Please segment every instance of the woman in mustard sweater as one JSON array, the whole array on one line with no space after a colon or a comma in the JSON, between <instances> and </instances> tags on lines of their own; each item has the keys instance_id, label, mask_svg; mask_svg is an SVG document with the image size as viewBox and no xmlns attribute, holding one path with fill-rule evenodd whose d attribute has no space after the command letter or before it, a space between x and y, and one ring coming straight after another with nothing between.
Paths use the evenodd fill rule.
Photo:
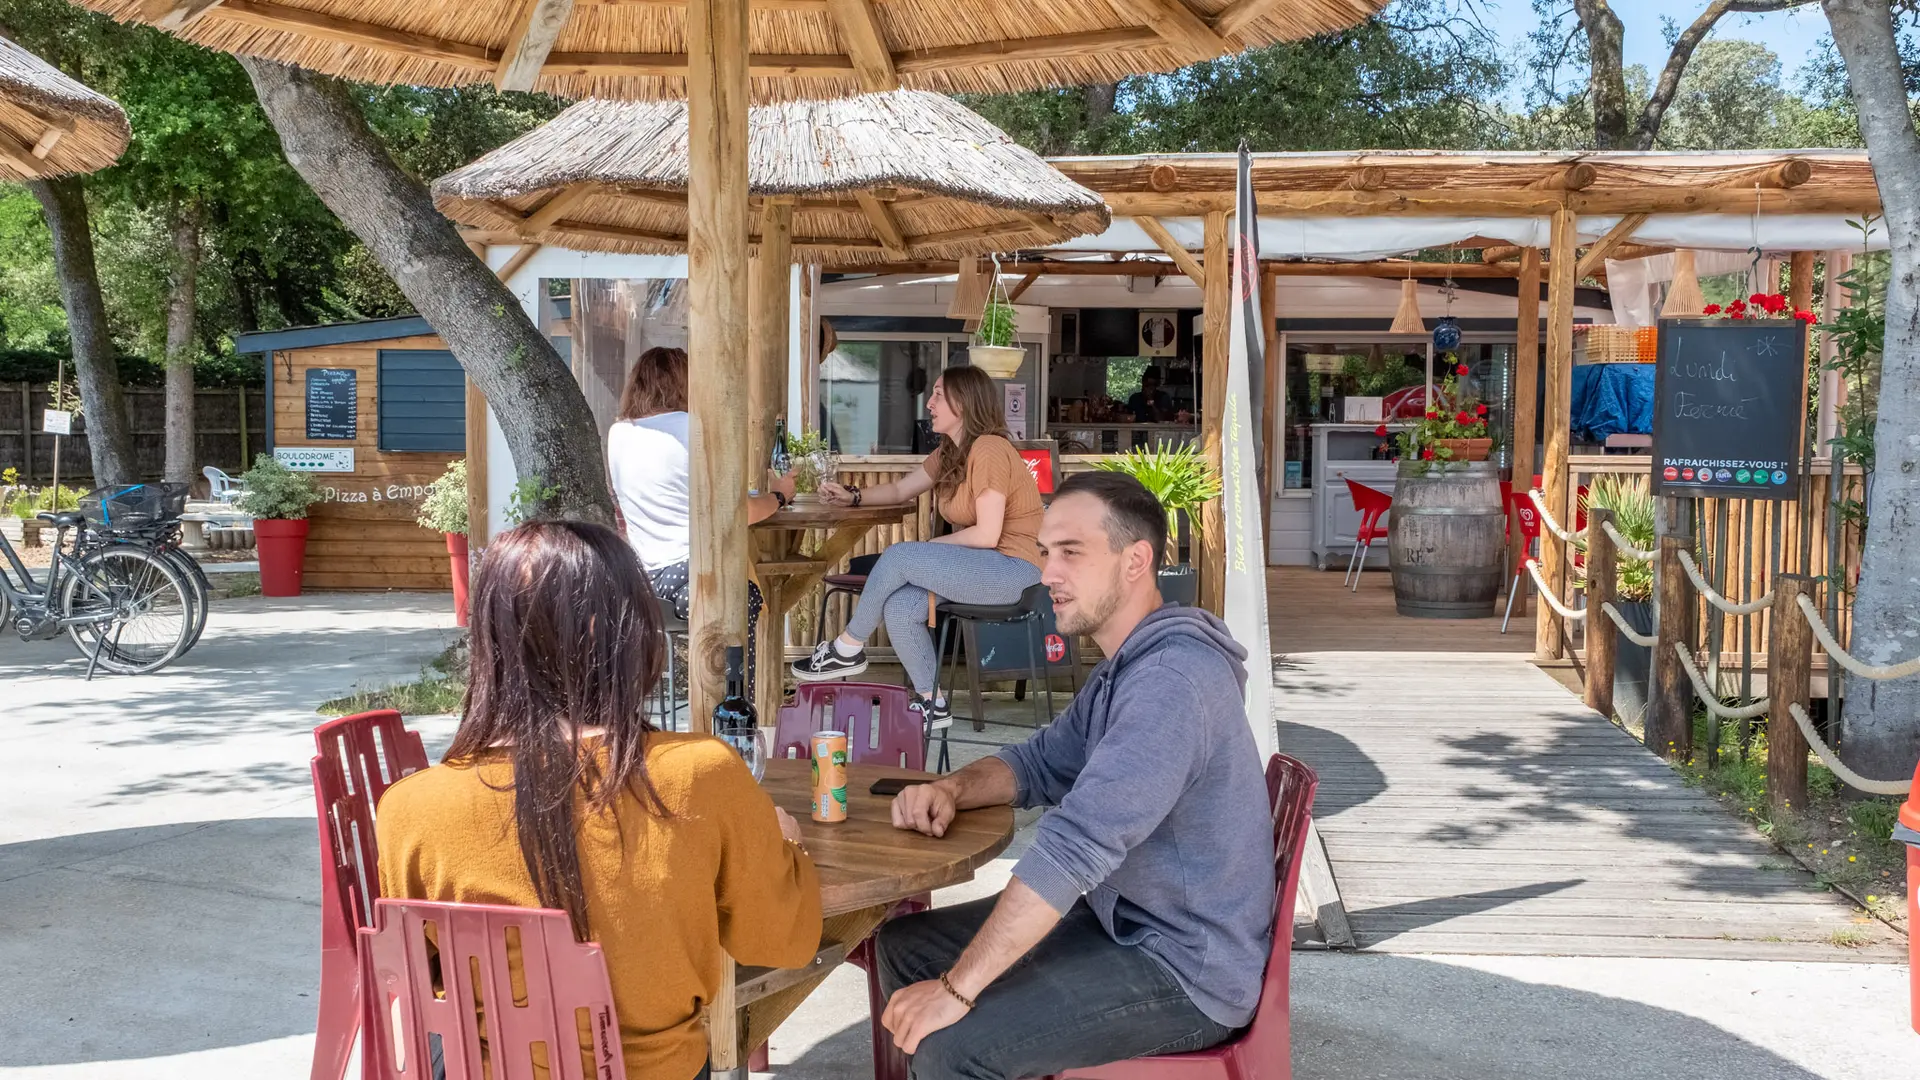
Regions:
<instances>
[{"instance_id":1,"label":"woman in mustard sweater","mask_svg":"<svg viewBox=\"0 0 1920 1080\"><path fill-rule=\"evenodd\" d=\"M724 951L743 965L801 967L814 957L822 932L819 881L792 819L775 807L734 751L712 737L655 731L646 718L645 702L663 661L658 608L634 551L611 528L547 520L517 527L489 544L476 577L470 627L473 660L463 719L443 763L403 779L389 789L378 806L379 875L384 896L560 909L568 912L577 940L599 942L606 957L629 1077L690 1080L707 1075L706 1007L718 990Z\"/></svg>"}]
</instances>

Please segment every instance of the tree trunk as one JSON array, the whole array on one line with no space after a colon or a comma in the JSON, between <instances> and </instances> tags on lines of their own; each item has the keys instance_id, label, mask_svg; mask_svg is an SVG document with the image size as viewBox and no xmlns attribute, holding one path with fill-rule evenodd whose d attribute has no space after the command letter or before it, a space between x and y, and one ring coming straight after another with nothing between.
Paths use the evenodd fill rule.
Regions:
<instances>
[{"instance_id":1,"label":"tree trunk","mask_svg":"<svg viewBox=\"0 0 1920 1080\"><path fill-rule=\"evenodd\" d=\"M197 277L200 259L200 207L190 201L177 208L172 224L173 264L168 283L165 373L165 481L189 484L197 472L194 360L198 351L195 325Z\"/></svg>"},{"instance_id":2,"label":"tree trunk","mask_svg":"<svg viewBox=\"0 0 1920 1080\"><path fill-rule=\"evenodd\" d=\"M1587 39L1589 59L1589 101L1592 109L1594 129L1594 148L1599 150L1626 149L1630 146L1627 98L1623 62L1624 29L1620 20L1605 0L1574 0L1574 10Z\"/></svg>"},{"instance_id":3,"label":"tree trunk","mask_svg":"<svg viewBox=\"0 0 1920 1080\"><path fill-rule=\"evenodd\" d=\"M1890 9L1883 0L1823 0L1833 37L1842 55L1879 190L1891 253L1881 385L1906 388L1920 383L1920 303L1915 302L1920 249L1920 141L1911 116ZM1875 433L1875 469L1870 479L1862 570L1854 609L1851 651L1872 664L1886 664L1920 652L1920 597L1910 583L1920 579L1920 413L1911 394L1888 393L1881 395ZM1873 779L1909 778L1920 753L1920 677L1885 681L1849 679L1842 757L1859 772Z\"/></svg>"},{"instance_id":4,"label":"tree trunk","mask_svg":"<svg viewBox=\"0 0 1920 1080\"><path fill-rule=\"evenodd\" d=\"M27 184L41 204L51 236L54 262L67 318L75 371L84 413L95 486L130 483L138 479L130 427L102 299L83 184L77 176L51 180L33 180Z\"/></svg>"},{"instance_id":5,"label":"tree trunk","mask_svg":"<svg viewBox=\"0 0 1920 1080\"><path fill-rule=\"evenodd\" d=\"M240 56L289 161L322 200L362 241L418 312L428 320L490 402L514 404L496 411L518 475L558 492L539 504L538 514L612 523L613 513L596 423L570 370L522 310L519 300L465 245L450 222L436 211L426 188L395 164L342 82L295 68Z\"/></svg>"}]
</instances>

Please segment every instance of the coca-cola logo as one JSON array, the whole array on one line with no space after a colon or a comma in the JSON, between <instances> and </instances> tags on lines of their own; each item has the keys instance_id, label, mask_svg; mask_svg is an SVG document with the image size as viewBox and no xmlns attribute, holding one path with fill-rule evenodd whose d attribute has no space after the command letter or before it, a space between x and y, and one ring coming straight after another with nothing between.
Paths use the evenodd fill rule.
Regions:
<instances>
[{"instance_id":1,"label":"coca-cola logo","mask_svg":"<svg viewBox=\"0 0 1920 1080\"><path fill-rule=\"evenodd\" d=\"M1061 635L1055 633L1046 635L1045 642L1046 656L1048 663L1059 663L1066 657L1066 643Z\"/></svg>"}]
</instances>

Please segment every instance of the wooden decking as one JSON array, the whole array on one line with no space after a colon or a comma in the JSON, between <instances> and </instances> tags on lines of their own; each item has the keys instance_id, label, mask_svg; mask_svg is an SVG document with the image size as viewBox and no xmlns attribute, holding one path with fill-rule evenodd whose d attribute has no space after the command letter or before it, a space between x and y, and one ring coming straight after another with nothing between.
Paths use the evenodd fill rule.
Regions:
<instances>
[{"instance_id":1,"label":"wooden decking","mask_svg":"<svg viewBox=\"0 0 1920 1080\"><path fill-rule=\"evenodd\" d=\"M1359 948L1391 952L1683 957L1900 962L1905 940L1837 895L1816 888L1812 878L1765 840L1529 663L1533 620L1516 617L1512 634L1500 636L1497 619L1455 622L1394 617L1387 574L1366 574L1357 597L1342 592L1339 574L1280 569L1269 579L1281 747L1311 763L1323 778L1315 813Z\"/></svg>"}]
</instances>

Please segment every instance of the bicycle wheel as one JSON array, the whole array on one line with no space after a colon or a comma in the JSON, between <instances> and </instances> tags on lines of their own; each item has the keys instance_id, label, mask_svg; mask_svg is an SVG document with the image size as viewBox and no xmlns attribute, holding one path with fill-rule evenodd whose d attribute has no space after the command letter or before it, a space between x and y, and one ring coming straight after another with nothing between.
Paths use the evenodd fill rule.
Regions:
<instances>
[{"instance_id":1,"label":"bicycle wheel","mask_svg":"<svg viewBox=\"0 0 1920 1080\"><path fill-rule=\"evenodd\" d=\"M99 667L119 674L145 674L166 665L186 649L193 622L191 589L177 569L161 556L127 545L116 545L89 553L65 580L61 595L61 609L65 618L111 615L103 621L74 624L67 631L83 655L93 656L97 649Z\"/></svg>"},{"instance_id":2,"label":"bicycle wheel","mask_svg":"<svg viewBox=\"0 0 1920 1080\"><path fill-rule=\"evenodd\" d=\"M177 547L169 546L159 550L159 554L170 561L181 574L189 588L194 606L193 626L186 645L187 650L192 648L199 640L206 626L210 609L210 584L198 561L185 551Z\"/></svg>"}]
</instances>

